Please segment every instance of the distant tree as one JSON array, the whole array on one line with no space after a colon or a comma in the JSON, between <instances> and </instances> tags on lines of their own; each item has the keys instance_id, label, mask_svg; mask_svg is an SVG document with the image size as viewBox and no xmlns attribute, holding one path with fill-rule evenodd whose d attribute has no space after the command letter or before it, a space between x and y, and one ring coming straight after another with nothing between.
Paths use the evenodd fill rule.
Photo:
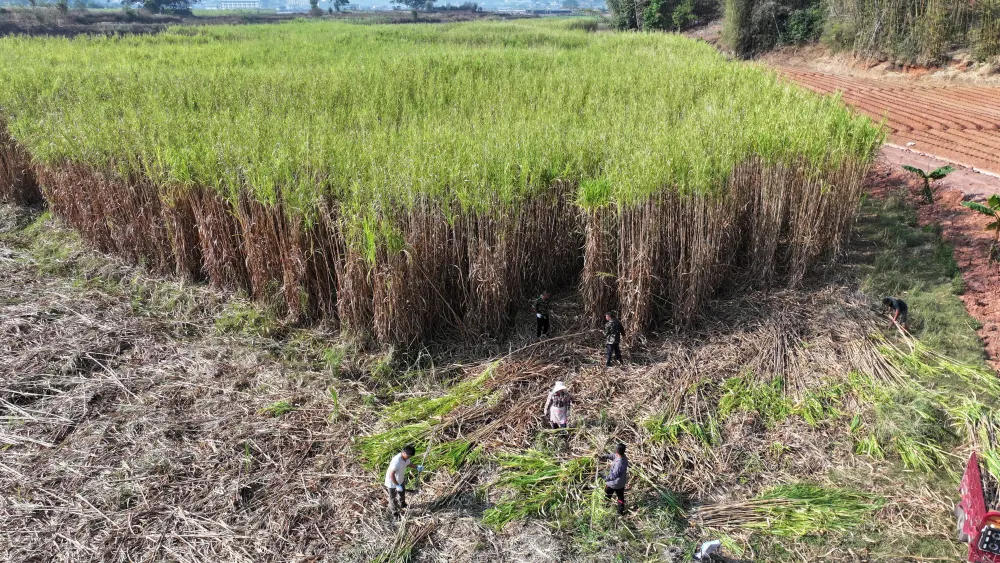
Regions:
<instances>
[{"instance_id":1,"label":"distant tree","mask_svg":"<svg viewBox=\"0 0 1000 563\"><path fill-rule=\"evenodd\" d=\"M433 0L392 0L392 3L408 7L412 10L428 9L433 7Z\"/></svg>"},{"instance_id":2,"label":"distant tree","mask_svg":"<svg viewBox=\"0 0 1000 563\"><path fill-rule=\"evenodd\" d=\"M74 0L72 7L75 10L82 11L87 9L87 4L86 0Z\"/></svg>"},{"instance_id":3,"label":"distant tree","mask_svg":"<svg viewBox=\"0 0 1000 563\"><path fill-rule=\"evenodd\" d=\"M350 2L349 0L334 0L334 9L338 12L340 12L342 8L347 6L351 3Z\"/></svg>"},{"instance_id":4,"label":"distant tree","mask_svg":"<svg viewBox=\"0 0 1000 563\"><path fill-rule=\"evenodd\" d=\"M138 6L147 11L153 13L190 13L191 7L195 0L123 0L122 4L124 8L128 9L134 6Z\"/></svg>"},{"instance_id":5,"label":"distant tree","mask_svg":"<svg viewBox=\"0 0 1000 563\"><path fill-rule=\"evenodd\" d=\"M938 168L929 173L925 173L922 169L907 165L903 165L902 168L916 175L923 179L924 185L922 191L925 203L933 203L933 193L930 184L930 180L938 180L943 178L955 170L952 166L946 166Z\"/></svg>"},{"instance_id":6,"label":"distant tree","mask_svg":"<svg viewBox=\"0 0 1000 563\"><path fill-rule=\"evenodd\" d=\"M55 6L59 12L64 14L69 11L69 6L66 0L57 0Z\"/></svg>"},{"instance_id":7,"label":"distant tree","mask_svg":"<svg viewBox=\"0 0 1000 563\"><path fill-rule=\"evenodd\" d=\"M319 0L309 0L309 1L311 7L308 15L315 17L324 15L324 11L318 7Z\"/></svg>"}]
</instances>

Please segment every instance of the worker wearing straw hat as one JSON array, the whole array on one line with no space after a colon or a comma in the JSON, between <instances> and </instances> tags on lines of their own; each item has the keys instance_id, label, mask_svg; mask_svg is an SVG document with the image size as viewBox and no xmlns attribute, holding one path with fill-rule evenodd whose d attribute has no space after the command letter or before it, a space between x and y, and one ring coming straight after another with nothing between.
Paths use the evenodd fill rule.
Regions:
<instances>
[{"instance_id":1,"label":"worker wearing straw hat","mask_svg":"<svg viewBox=\"0 0 1000 563\"><path fill-rule=\"evenodd\" d=\"M572 400L567 388L562 381L557 381L552 389L549 393L545 404L543 414L548 417L548 424L552 429L567 428L570 408Z\"/></svg>"},{"instance_id":2,"label":"worker wearing straw hat","mask_svg":"<svg viewBox=\"0 0 1000 563\"><path fill-rule=\"evenodd\" d=\"M599 459L613 462L609 473L605 478L605 494L608 499L616 497L617 510L619 515L625 514L625 499L624 494L628 479L628 460L625 454L626 448L625 443L619 443L616 448L615 454L601 455Z\"/></svg>"}]
</instances>

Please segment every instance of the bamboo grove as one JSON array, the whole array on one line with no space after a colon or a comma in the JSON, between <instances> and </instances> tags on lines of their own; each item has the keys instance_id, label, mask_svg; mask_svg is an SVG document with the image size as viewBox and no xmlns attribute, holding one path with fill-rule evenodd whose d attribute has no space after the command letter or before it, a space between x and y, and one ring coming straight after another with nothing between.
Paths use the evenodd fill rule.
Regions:
<instances>
[{"instance_id":1,"label":"bamboo grove","mask_svg":"<svg viewBox=\"0 0 1000 563\"><path fill-rule=\"evenodd\" d=\"M382 26L299 22L265 26L177 28L155 36L63 39L2 38L0 47L0 198L27 200L40 190L51 209L103 251L265 299L280 298L292 318L337 318L343 327L385 343L409 344L449 329L477 335L497 330L530 292L579 283L588 311L596 320L605 309L618 309L633 334L661 321L683 325L725 284L764 286L798 283L817 262L835 255L854 217L863 181L883 133L835 99L810 94L759 66L728 61L707 44L664 34L597 34L573 29L561 20Z\"/></svg>"}]
</instances>

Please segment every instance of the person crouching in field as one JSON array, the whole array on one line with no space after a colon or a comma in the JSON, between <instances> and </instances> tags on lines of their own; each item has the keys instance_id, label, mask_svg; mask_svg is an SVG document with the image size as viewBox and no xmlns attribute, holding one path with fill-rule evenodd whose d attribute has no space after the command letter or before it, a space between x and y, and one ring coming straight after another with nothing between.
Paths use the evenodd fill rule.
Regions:
<instances>
[{"instance_id":1,"label":"person crouching in field","mask_svg":"<svg viewBox=\"0 0 1000 563\"><path fill-rule=\"evenodd\" d=\"M544 415L547 417L550 428L555 429L568 427L568 418L572 399L566 387L562 381L557 381L548 395L544 408Z\"/></svg>"},{"instance_id":2,"label":"person crouching in field","mask_svg":"<svg viewBox=\"0 0 1000 563\"><path fill-rule=\"evenodd\" d=\"M908 331L908 307L904 300L893 297L886 296L882 301L884 307L888 308L892 315L892 319L889 326L891 329L894 324L898 324L906 331Z\"/></svg>"},{"instance_id":3,"label":"person crouching in field","mask_svg":"<svg viewBox=\"0 0 1000 563\"><path fill-rule=\"evenodd\" d=\"M625 444L619 443L616 448L615 454L599 456L599 459L606 461L613 461L612 466L610 471L605 478L605 494L608 499L616 497L617 511L619 515L624 515L626 506L624 494L628 479L628 460L625 454L626 448Z\"/></svg>"},{"instance_id":4,"label":"person crouching in field","mask_svg":"<svg viewBox=\"0 0 1000 563\"><path fill-rule=\"evenodd\" d=\"M384 485L388 494L390 511L394 517L399 517L401 509L406 508L407 504L405 498L406 470L412 462L415 451L413 445L407 445L390 461L385 478ZM418 471L423 468L417 466Z\"/></svg>"},{"instance_id":5,"label":"person crouching in field","mask_svg":"<svg viewBox=\"0 0 1000 563\"><path fill-rule=\"evenodd\" d=\"M540 338L548 335L549 325L549 317L550 295L548 291L542 291L539 297L537 297L533 304L532 309L536 316L536 338Z\"/></svg>"}]
</instances>

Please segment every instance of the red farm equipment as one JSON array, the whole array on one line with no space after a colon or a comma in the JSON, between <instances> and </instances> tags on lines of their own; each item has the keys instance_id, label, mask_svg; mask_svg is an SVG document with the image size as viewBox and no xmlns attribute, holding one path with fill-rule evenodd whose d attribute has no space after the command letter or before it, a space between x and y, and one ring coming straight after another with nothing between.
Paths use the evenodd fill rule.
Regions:
<instances>
[{"instance_id":1,"label":"red farm equipment","mask_svg":"<svg viewBox=\"0 0 1000 563\"><path fill-rule=\"evenodd\" d=\"M961 481L960 495L961 499L955 510L957 521L958 540L969 543L967 562L975 563L1000 563L1000 511L988 509L983 479L979 464L978 455L974 452L970 457ZM989 484L991 489L997 488L991 479ZM996 498L996 491L993 490L989 498Z\"/></svg>"}]
</instances>

